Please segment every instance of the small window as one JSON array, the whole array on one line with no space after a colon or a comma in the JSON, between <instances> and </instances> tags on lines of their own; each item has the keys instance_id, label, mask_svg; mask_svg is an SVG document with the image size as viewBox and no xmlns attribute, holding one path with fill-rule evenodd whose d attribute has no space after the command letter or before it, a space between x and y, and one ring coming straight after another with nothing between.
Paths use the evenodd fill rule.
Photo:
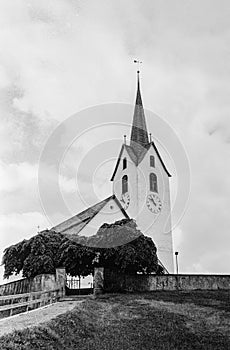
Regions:
<instances>
[{"instance_id":1,"label":"small window","mask_svg":"<svg viewBox=\"0 0 230 350\"><path fill-rule=\"evenodd\" d=\"M128 193L128 176L126 175L125 174L122 178L122 194L126 193L127 191Z\"/></svg>"},{"instance_id":2,"label":"small window","mask_svg":"<svg viewBox=\"0 0 230 350\"><path fill-rule=\"evenodd\" d=\"M158 189L157 178L156 174L152 173L151 173L149 177L150 183L150 191L154 192L158 192Z\"/></svg>"},{"instance_id":3,"label":"small window","mask_svg":"<svg viewBox=\"0 0 230 350\"><path fill-rule=\"evenodd\" d=\"M126 169L127 167L127 159L125 157L123 160L123 169Z\"/></svg>"},{"instance_id":4,"label":"small window","mask_svg":"<svg viewBox=\"0 0 230 350\"><path fill-rule=\"evenodd\" d=\"M150 158L150 167L155 167L155 159L153 155L151 155Z\"/></svg>"}]
</instances>

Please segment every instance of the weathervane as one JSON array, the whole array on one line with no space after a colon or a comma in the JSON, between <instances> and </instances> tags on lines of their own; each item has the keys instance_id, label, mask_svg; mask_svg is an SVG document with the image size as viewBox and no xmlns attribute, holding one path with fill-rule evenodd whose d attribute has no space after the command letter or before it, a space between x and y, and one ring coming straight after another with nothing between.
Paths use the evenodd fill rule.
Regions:
<instances>
[{"instance_id":1,"label":"weathervane","mask_svg":"<svg viewBox=\"0 0 230 350\"><path fill-rule=\"evenodd\" d=\"M137 63L138 67L137 73L141 72L140 71L140 64L142 64L142 61L136 60L134 60L134 63Z\"/></svg>"}]
</instances>

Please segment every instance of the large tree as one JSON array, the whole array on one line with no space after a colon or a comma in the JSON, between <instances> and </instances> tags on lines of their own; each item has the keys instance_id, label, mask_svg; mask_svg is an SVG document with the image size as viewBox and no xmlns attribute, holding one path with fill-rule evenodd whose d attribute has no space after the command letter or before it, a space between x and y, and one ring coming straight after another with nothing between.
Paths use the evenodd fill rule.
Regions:
<instances>
[{"instance_id":1,"label":"large tree","mask_svg":"<svg viewBox=\"0 0 230 350\"><path fill-rule=\"evenodd\" d=\"M156 252L156 247L152 239L141 234L139 237L128 243L124 245L113 248L101 249L100 250L99 265L115 270L119 271L123 273L135 274L138 272L146 274L153 273L158 271L158 260Z\"/></svg>"},{"instance_id":2,"label":"large tree","mask_svg":"<svg viewBox=\"0 0 230 350\"><path fill-rule=\"evenodd\" d=\"M139 272L144 273L161 272L158 262L155 245L151 238L144 236L137 228L135 221L124 219L111 224L103 224L95 235L89 238L76 236L69 236L51 231L44 231L29 239L20 242L5 249L2 263L5 267L4 278L8 278L12 274L17 274L21 272L23 276L29 278L44 273L54 273L56 268L62 266L66 268L66 272L73 276L86 276L93 272L95 266L98 265L106 267L126 273L135 273Z\"/></svg>"},{"instance_id":3,"label":"large tree","mask_svg":"<svg viewBox=\"0 0 230 350\"><path fill-rule=\"evenodd\" d=\"M65 267L67 273L73 276L86 276L94 272L94 262L96 255L95 249L82 245L66 237L66 238L62 243L59 248L59 265Z\"/></svg>"},{"instance_id":4,"label":"large tree","mask_svg":"<svg viewBox=\"0 0 230 350\"><path fill-rule=\"evenodd\" d=\"M15 274L22 272L23 277L29 278L44 273L54 273L56 268L59 267L59 249L61 244L65 238L62 234L47 230L40 233L27 240L22 241L5 249L2 261L5 269L4 272L4 278L8 278L10 275Z\"/></svg>"},{"instance_id":5,"label":"large tree","mask_svg":"<svg viewBox=\"0 0 230 350\"><path fill-rule=\"evenodd\" d=\"M102 225L94 236L88 238L88 245L93 247L108 248L122 246L134 240L142 235L141 231L137 229L137 226L135 221L131 219L123 219L110 224L106 223Z\"/></svg>"},{"instance_id":6,"label":"large tree","mask_svg":"<svg viewBox=\"0 0 230 350\"><path fill-rule=\"evenodd\" d=\"M155 245L151 238L144 236L138 228L135 221L131 219L123 219L111 224L104 223L99 229L96 234L90 237L86 238L75 236L71 237L77 242L83 242L89 246L93 247L99 254L98 265L117 270L124 273L135 273L139 272L144 273L159 273L163 270L158 266L157 250Z\"/></svg>"}]
</instances>

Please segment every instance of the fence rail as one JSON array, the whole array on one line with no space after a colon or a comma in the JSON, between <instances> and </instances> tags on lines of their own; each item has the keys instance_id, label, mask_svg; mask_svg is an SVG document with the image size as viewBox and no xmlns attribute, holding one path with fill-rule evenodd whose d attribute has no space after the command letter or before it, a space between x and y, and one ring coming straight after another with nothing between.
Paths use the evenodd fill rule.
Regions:
<instances>
[{"instance_id":1,"label":"fence rail","mask_svg":"<svg viewBox=\"0 0 230 350\"><path fill-rule=\"evenodd\" d=\"M19 280L6 283L2 285L0 285L0 296L3 295L11 295L18 294L27 293L31 290L32 280L33 279L28 279L24 278Z\"/></svg>"},{"instance_id":2,"label":"fence rail","mask_svg":"<svg viewBox=\"0 0 230 350\"><path fill-rule=\"evenodd\" d=\"M24 311L29 311L29 308L32 309L38 308L57 301L60 297L60 289L53 289L55 290L42 291L27 293L12 295L0 296L0 318L9 317L7 316L12 316L15 309L19 309L17 313L26 312ZM14 302L18 299L18 302ZM25 300L27 301L22 301Z\"/></svg>"}]
</instances>

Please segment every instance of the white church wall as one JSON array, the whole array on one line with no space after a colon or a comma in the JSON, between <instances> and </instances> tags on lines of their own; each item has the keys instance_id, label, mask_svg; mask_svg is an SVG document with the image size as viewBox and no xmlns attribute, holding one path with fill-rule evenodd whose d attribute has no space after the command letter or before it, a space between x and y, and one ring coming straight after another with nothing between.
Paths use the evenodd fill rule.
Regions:
<instances>
[{"instance_id":1,"label":"white church wall","mask_svg":"<svg viewBox=\"0 0 230 350\"><path fill-rule=\"evenodd\" d=\"M126 211L130 217L136 220L139 229L146 235L152 238L158 250L158 256L164 265L170 272L174 272L173 261L172 239L171 224L171 215L169 178L157 154L153 147L151 147L137 168L135 164L134 164L125 148L124 149L121 158L114 180L114 193L120 201L122 190L122 179L123 175L128 175L128 190L130 197L130 203ZM147 195L151 193L149 186L149 174L152 172L157 175L158 185L158 194L162 203L162 209L160 214L155 214L150 211L146 204ZM150 167L150 156L153 155L155 159L155 167ZM127 160L127 168L123 170L123 160L126 156Z\"/></svg>"},{"instance_id":2,"label":"white church wall","mask_svg":"<svg viewBox=\"0 0 230 350\"><path fill-rule=\"evenodd\" d=\"M133 162L128 153L125 147L121 156L121 160L118 167L113 183L113 192L116 196L118 200L120 200L122 195L122 177L125 175L129 176L128 177L128 191L130 198L130 203L128 208L126 211L130 217L134 218L136 216L137 210L137 202L138 204L137 195L137 186L138 188L137 179L137 170L136 166ZM127 165L126 169L123 169L123 159L126 158L127 160Z\"/></svg>"},{"instance_id":3,"label":"white church wall","mask_svg":"<svg viewBox=\"0 0 230 350\"><path fill-rule=\"evenodd\" d=\"M158 258L160 259L169 272L174 273L173 258L173 247L172 243L171 220L170 190L169 183L169 178L164 168L153 147L151 147L138 167L138 198L139 206L138 215L136 219L137 224L141 231L152 238L157 247ZM149 173L154 173L157 175L158 189L158 194L162 203L162 208L159 214L155 214L150 211L146 204L146 200L149 193L155 193L150 191L149 178ZM150 156L153 155L155 159L155 167L150 167Z\"/></svg>"}]
</instances>

